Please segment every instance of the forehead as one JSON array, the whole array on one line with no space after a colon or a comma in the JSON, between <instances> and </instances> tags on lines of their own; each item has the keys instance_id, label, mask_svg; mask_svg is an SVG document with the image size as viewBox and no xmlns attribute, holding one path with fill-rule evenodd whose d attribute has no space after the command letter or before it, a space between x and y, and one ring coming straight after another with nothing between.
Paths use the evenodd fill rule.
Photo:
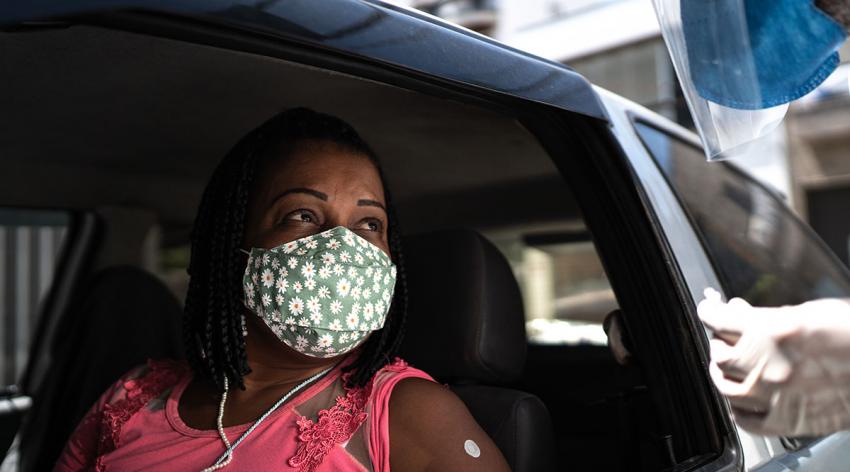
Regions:
<instances>
[{"instance_id":1,"label":"forehead","mask_svg":"<svg viewBox=\"0 0 850 472\"><path fill-rule=\"evenodd\" d=\"M310 141L301 143L290 149L273 148L266 153L258 169L257 190L261 193L273 192L295 187L306 187L325 192L342 193L368 193L373 198L383 199L383 184L375 164L365 155L350 150L331 142L318 142Z\"/></svg>"}]
</instances>

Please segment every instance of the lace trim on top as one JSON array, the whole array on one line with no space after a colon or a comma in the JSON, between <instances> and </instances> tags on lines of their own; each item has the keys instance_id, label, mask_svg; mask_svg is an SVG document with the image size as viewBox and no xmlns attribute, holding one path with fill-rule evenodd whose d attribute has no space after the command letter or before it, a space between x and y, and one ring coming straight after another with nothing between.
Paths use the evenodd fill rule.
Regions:
<instances>
[{"instance_id":1,"label":"lace trim on top","mask_svg":"<svg viewBox=\"0 0 850 472\"><path fill-rule=\"evenodd\" d=\"M167 388L177 383L184 372L185 366L181 363L169 360L147 360L147 372L142 372L139 377L127 380L123 383L124 397L114 402L105 404L100 413L100 430L95 470L99 471L103 470L102 457L106 454L115 450L118 446L121 430L124 424L145 405L158 396Z\"/></svg>"},{"instance_id":2,"label":"lace trim on top","mask_svg":"<svg viewBox=\"0 0 850 472\"><path fill-rule=\"evenodd\" d=\"M334 446L346 443L366 420L367 416L365 410L367 402L370 396L375 376L365 387L345 388L346 394L337 397L335 405L328 409L319 410L316 422L302 416L296 422L299 429L298 439L300 443L294 456L288 460L288 464L301 472L314 472ZM381 370L400 371L407 367L407 363L400 358L396 358L391 364L386 366ZM347 373L341 377L344 386L351 374Z\"/></svg>"}]
</instances>

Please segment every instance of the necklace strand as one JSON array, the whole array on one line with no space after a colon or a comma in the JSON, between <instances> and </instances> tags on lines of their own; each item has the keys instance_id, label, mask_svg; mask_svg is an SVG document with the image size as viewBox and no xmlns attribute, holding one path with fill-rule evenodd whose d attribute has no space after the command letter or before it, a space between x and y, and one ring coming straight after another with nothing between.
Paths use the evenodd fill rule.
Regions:
<instances>
[{"instance_id":1,"label":"necklace strand","mask_svg":"<svg viewBox=\"0 0 850 472\"><path fill-rule=\"evenodd\" d=\"M217 419L217 429L220 437L225 446L225 451L216 461L213 465L202 470L202 472L212 472L226 467L232 460L234 451L239 444L249 435L269 416L282 404L294 394L310 383L320 378L332 370L336 366L332 366L308 378L287 392L258 419L254 422L248 430L239 437L235 443L231 444L225 433L223 425L223 416L229 388L227 376L224 379L224 389L220 403Z\"/></svg>"}]
</instances>

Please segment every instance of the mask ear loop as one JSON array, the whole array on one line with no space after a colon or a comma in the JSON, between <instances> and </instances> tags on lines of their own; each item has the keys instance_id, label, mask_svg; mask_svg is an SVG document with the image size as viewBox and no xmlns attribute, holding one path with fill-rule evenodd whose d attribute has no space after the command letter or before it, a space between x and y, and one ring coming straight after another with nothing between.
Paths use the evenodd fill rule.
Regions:
<instances>
[{"instance_id":1,"label":"mask ear loop","mask_svg":"<svg viewBox=\"0 0 850 472\"><path fill-rule=\"evenodd\" d=\"M246 249L238 248L237 249L237 250L245 254L250 256L250 251L244 250Z\"/></svg>"}]
</instances>

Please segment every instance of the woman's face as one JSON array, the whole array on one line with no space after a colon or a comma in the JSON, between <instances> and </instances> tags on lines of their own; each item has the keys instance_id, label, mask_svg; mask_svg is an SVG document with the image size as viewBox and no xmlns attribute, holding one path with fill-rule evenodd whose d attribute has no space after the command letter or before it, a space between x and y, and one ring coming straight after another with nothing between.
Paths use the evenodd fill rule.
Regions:
<instances>
[{"instance_id":1,"label":"woman's face","mask_svg":"<svg viewBox=\"0 0 850 472\"><path fill-rule=\"evenodd\" d=\"M271 153L259 167L247 213L244 240L244 247L273 248L282 244L338 226L344 226L389 254L387 233L388 221L383 186L376 168L367 157L344 149L331 142L304 142L298 144L290 155L280 158Z\"/></svg>"}]
</instances>

